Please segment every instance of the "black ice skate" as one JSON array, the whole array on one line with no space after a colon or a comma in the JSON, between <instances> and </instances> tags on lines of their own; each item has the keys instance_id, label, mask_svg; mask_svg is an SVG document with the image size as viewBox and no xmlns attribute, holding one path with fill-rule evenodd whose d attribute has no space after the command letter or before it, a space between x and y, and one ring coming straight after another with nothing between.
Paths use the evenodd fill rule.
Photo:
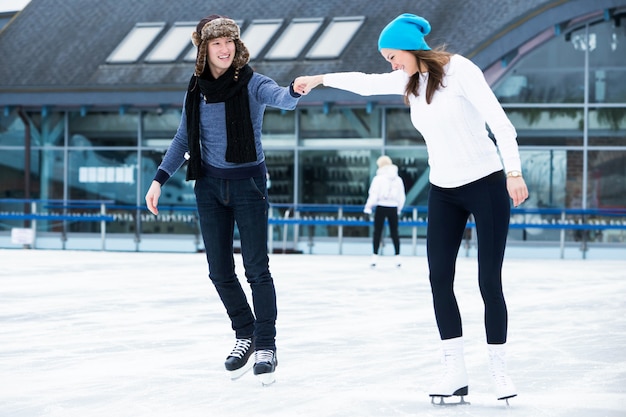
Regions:
<instances>
[{"instance_id":1,"label":"black ice skate","mask_svg":"<svg viewBox=\"0 0 626 417\"><path fill-rule=\"evenodd\" d=\"M226 359L225 364L225 368L229 372L231 380L235 380L239 378L252 368L252 363L248 364L248 360L254 350L254 344L252 338L247 338L243 339L237 339L234 347L232 351Z\"/></svg>"},{"instance_id":2,"label":"black ice skate","mask_svg":"<svg viewBox=\"0 0 626 417\"><path fill-rule=\"evenodd\" d=\"M254 375L256 375L264 386L270 385L274 383L275 379L274 373L278 363L275 352L272 350L256 350L255 354Z\"/></svg>"}]
</instances>

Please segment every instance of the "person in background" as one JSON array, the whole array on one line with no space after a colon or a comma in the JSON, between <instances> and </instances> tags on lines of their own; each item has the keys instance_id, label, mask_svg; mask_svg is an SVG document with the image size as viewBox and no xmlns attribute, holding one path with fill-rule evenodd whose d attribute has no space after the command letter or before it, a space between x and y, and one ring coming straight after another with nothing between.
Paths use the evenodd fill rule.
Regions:
<instances>
[{"instance_id":1,"label":"person in background","mask_svg":"<svg viewBox=\"0 0 626 417\"><path fill-rule=\"evenodd\" d=\"M377 164L378 168L369 188L368 197L363 212L370 215L375 207L373 241L373 253L370 266L375 267L377 264L380 244L385 221L387 219L391 238L393 243L395 256L395 263L397 267L401 267L400 254L400 243L398 227L398 219L404 205L406 197L403 180L398 175L398 167L393 164L390 156L382 155L377 160Z\"/></svg>"},{"instance_id":2,"label":"person in background","mask_svg":"<svg viewBox=\"0 0 626 417\"><path fill-rule=\"evenodd\" d=\"M187 180L195 180L194 189L210 277L229 316L235 335L235 345L225 362L225 367L234 380L250 369L249 358L254 351L254 372L265 386L275 381L274 373L277 365L275 337L277 312L275 286L270 272L267 243L268 215L267 170L261 140L262 122L266 105L293 111L300 95L294 92L292 87L281 87L271 79L253 71L248 64L249 52L240 38L240 27L231 19L217 14L202 18L192 35L192 40L197 49L195 71L189 83L179 127L159 167L145 198L148 209L157 216L161 187L188 159ZM233 252L234 227L237 223L246 278L251 288L253 310L250 306L235 271Z\"/></svg>"},{"instance_id":3,"label":"person in background","mask_svg":"<svg viewBox=\"0 0 626 417\"><path fill-rule=\"evenodd\" d=\"M464 363L462 322L454 290L455 264L468 217L473 214L476 223L478 250L478 281L485 309L484 320L490 369L498 399L507 399L515 396L517 391L506 369L505 350L507 339L508 315L502 287L502 267L510 217L510 198L516 207L528 198L528 190L523 178L515 130L486 81L482 71L466 57L446 51L443 46L432 50L424 39L431 29L430 23L422 17L406 12L393 20L379 33L378 48L381 54L391 65L392 71L384 74L340 73L299 77L294 82L296 92L306 94L319 83L363 95L390 94L403 95L414 127L424 136L429 157L430 185L428 204L427 255L435 315L442 346L444 369L439 380L430 389L430 397L465 396L468 392L468 377ZM486 125L490 128L496 139L491 140Z\"/></svg>"}]
</instances>

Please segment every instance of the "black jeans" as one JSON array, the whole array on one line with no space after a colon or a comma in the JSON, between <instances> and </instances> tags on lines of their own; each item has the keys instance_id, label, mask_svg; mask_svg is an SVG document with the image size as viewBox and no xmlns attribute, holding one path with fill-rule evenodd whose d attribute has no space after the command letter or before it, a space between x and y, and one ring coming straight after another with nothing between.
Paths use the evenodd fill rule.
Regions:
<instances>
[{"instance_id":1,"label":"black jeans","mask_svg":"<svg viewBox=\"0 0 626 417\"><path fill-rule=\"evenodd\" d=\"M487 342L491 344L505 343L507 335L507 310L502 288L502 279L501 274L510 217L510 202L506 186L504 173L500 171L469 184L455 188L442 188L431 185L428 203L427 254L436 320L442 340L462 336L462 327L459 309L453 288L454 282L456 260L468 218L472 213L476 224L478 251L478 282L485 309L484 316Z\"/></svg>"},{"instance_id":2,"label":"black jeans","mask_svg":"<svg viewBox=\"0 0 626 417\"><path fill-rule=\"evenodd\" d=\"M382 233L384 226L385 219L387 219L391 238L394 246L395 254L397 256L400 252L400 243L398 229L398 220L397 207L393 207L377 206L375 210L374 222L373 245L373 253L378 255Z\"/></svg>"},{"instance_id":3,"label":"black jeans","mask_svg":"<svg viewBox=\"0 0 626 417\"><path fill-rule=\"evenodd\" d=\"M209 177L204 177L196 180L195 191L200 222L209 268L209 275L226 309L237 338L247 338L255 336L256 349L268 349L275 350L276 322L277 313L275 288L269 269L269 261L267 245L268 219L268 208L266 176L236 180L228 180ZM235 271L233 252L234 226L236 222L239 231L241 243L241 250L246 277L251 289L254 309L253 313Z\"/></svg>"}]
</instances>

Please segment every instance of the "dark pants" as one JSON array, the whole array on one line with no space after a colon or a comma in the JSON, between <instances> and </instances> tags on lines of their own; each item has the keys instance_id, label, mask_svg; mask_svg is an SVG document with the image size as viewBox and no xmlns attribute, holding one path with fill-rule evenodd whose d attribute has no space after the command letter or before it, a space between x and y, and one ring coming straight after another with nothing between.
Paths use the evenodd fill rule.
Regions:
<instances>
[{"instance_id":1,"label":"dark pants","mask_svg":"<svg viewBox=\"0 0 626 417\"><path fill-rule=\"evenodd\" d=\"M398 229L398 220L397 207L393 207L377 206L375 210L374 223L373 246L373 253L378 255L382 232L384 227L385 219L387 219L391 238L394 246L395 253L397 256L400 252L400 243Z\"/></svg>"},{"instance_id":2,"label":"dark pants","mask_svg":"<svg viewBox=\"0 0 626 417\"><path fill-rule=\"evenodd\" d=\"M255 336L256 349L270 349L275 350L276 322L277 313L275 287L269 269L269 261L267 249L268 209L266 178L264 176L238 180L229 180L206 177L196 180L195 191L200 222L209 269L209 275L226 309L237 338L247 338ZM234 226L236 222L239 231L245 275L251 288L254 309L253 313L235 271L233 252Z\"/></svg>"},{"instance_id":3,"label":"dark pants","mask_svg":"<svg viewBox=\"0 0 626 417\"><path fill-rule=\"evenodd\" d=\"M484 178L460 187L448 189L431 185L428 203L427 252L435 314L441 340L462 336L462 325L459 309L453 288L455 275L456 260L468 218L472 213L476 224L478 251L478 282L485 308L484 317L487 342L491 344L505 343L507 336L507 309L503 294L501 273L510 216L510 203L503 172L499 171Z\"/></svg>"}]
</instances>

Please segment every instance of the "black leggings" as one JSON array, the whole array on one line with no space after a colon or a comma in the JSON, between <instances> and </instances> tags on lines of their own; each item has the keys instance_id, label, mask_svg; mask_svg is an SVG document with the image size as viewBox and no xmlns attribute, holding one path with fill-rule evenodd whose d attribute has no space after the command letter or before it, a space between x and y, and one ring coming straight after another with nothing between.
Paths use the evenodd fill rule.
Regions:
<instances>
[{"instance_id":1,"label":"black leggings","mask_svg":"<svg viewBox=\"0 0 626 417\"><path fill-rule=\"evenodd\" d=\"M478 282L485 308L484 319L487 343L494 344L506 343L507 334L507 309L503 294L501 273L510 216L510 201L506 188L504 172L500 171L469 184L455 188L442 188L432 185L429 192L427 238L427 253L435 314L441 340L462 336L462 325L459 309L453 288L454 282L456 260L468 218L472 213L476 224L478 251Z\"/></svg>"},{"instance_id":2,"label":"black leggings","mask_svg":"<svg viewBox=\"0 0 626 417\"><path fill-rule=\"evenodd\" d=\"M377 206L375 211L374 222L373 249L373 254L378 254L383 229L385 220L386 218L388 221L390 234L394 247L395 255L399 255L400 251L400 243L398 229L398 218L397 207L393 207Z\"/></svg>"}]
</instances>

